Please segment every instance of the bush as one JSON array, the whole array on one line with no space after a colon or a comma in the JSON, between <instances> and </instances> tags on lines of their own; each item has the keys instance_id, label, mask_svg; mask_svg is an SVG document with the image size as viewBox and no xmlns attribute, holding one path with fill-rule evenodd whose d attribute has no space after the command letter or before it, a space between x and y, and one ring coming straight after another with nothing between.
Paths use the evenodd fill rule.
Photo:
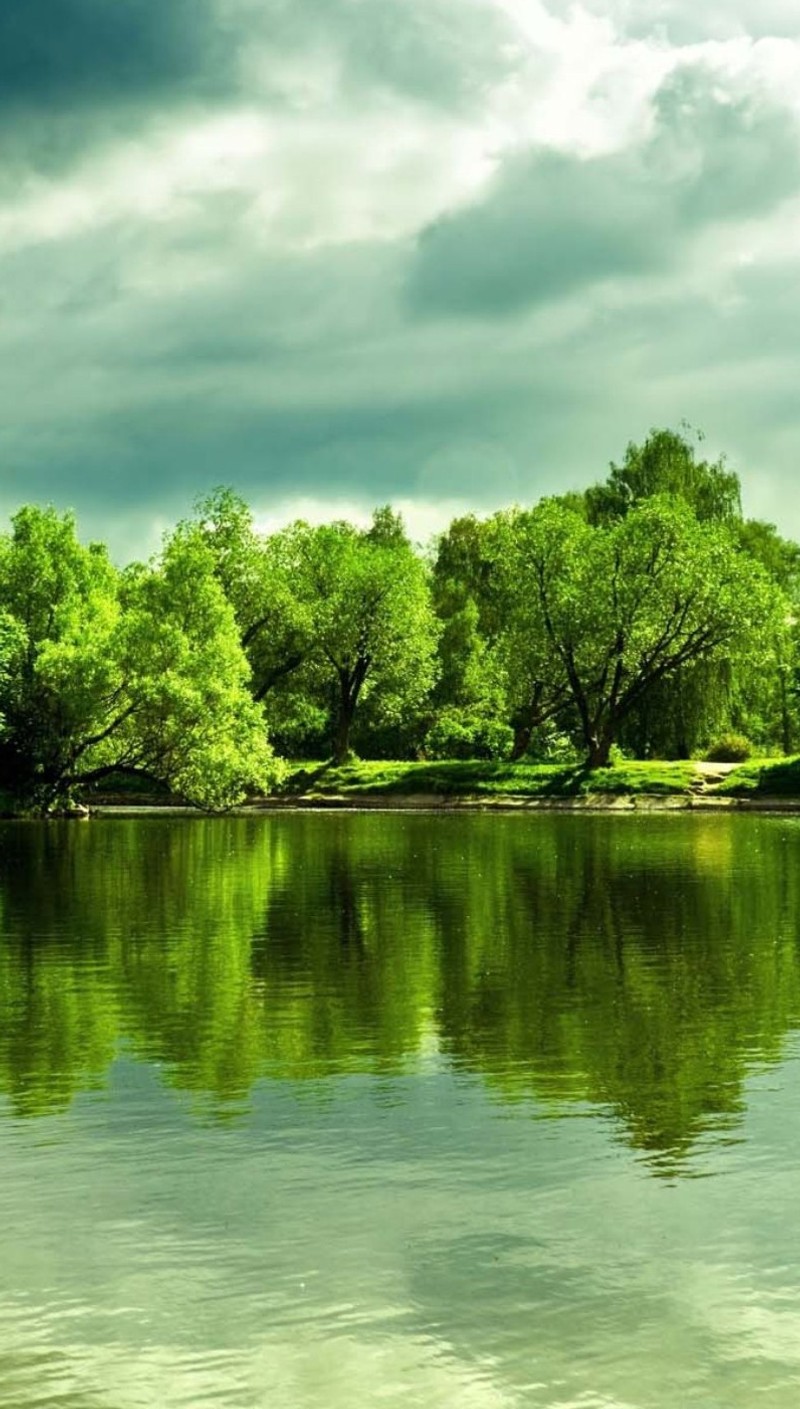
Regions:
<instances>
[{"instance_id":1,"label":"bush","mask_svg":"<svg viewBox=\"0 0 800 1409\"><path fill-rule=\"evenodd\" d=\"M629 756L618 743L613 743L611 747L609 755L609 767L618 767L629 761Z\"/></svg>"},{"instance_id":2,"label":"bush","mask_svg":"<svg viewBox=\"0 0 800 1409\"><path fill-rule=\"evenodd\" d=\"M499 720L456 709L449 709L443 711L427 733L424 746L426 756L433 760L485 759L490 760L507 758L513 745L513 732L510 726Z\"/></svg>"},{"instance_id":3,"label":"bush","mask_svg":"<svg viewBox=\"0 0 800 1409\"><path fill-rule=\"evenodd\" d=\"M550 723L533 730L525 757L526 761L534 760L538 762L555 763L571 766L579 765L583 755L568 734L558 729Z\"/></svg>"},{"instance_id":4,"label":"bush","mask_svg":"<svg viewBox=\"0 0 800 1409\"><path fill-rule=\"evenodd\" d=\"M753 746L751 742L746 736L731 732L723 735L713 743L706 753L706 761L722 763L739 763L747 761L753 754Z\"/></svg>"}]
</instances>

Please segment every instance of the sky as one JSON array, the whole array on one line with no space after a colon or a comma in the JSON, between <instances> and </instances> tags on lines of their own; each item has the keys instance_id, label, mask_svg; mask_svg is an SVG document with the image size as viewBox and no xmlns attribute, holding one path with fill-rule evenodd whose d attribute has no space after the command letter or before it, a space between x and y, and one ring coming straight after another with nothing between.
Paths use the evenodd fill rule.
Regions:
<instances>
[{"instance_id":1,"label":"sky","mask_svg":"<svg viewBox=\"0 0 800 1409\"><path fill-rule=\"evenodd\" d=\"M420 541L465 510L483 511L594 482L652 427L689 423L705 432L704 455L725 454L742 479L745 511L800 537L800 480L796 468L800 405L800 10L794 0L278 0L22 0L0 6L0 512L33 500L76 510L84 536L106 537L120 560L144 553L210 487L230 484L248 500L265 528L294 518L363 517L374 504L394 502Z\"/></svg>"}]
</instances>

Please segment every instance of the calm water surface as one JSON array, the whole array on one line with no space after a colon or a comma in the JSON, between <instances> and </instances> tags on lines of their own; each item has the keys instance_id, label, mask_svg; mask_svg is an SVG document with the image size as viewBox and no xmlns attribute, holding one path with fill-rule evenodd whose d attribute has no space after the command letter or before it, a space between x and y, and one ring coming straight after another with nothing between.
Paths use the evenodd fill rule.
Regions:
<instances>
[{"instance_id":1,"label":"calm water surface","mask_svg":"<svg viewBox=\"0 0 800 1409\"><path fill-rule=\"evenodd\" d=\"M210 821L152 820L0 825L0 1397L1 1409L263 1409L759 1409L796 1409L800 1401L800 822L730 817L299 815Z\"/></svg>"}]
</instances>

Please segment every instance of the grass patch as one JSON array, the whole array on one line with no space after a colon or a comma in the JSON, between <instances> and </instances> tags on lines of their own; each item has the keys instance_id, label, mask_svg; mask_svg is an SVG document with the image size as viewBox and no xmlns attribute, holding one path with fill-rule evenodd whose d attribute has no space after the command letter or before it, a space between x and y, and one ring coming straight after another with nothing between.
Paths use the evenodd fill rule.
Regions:
<instances>
[{"instance_id":1,"label":"grass patch","mask_svg":"<svg viewBox=\"0 0 800 1409\"><path fill-rule=\"evenodd\" d=\"M651 794L672 795L687 793L695 774L691 762L630 762L592 772L580 767L558 765L458 760L437 762L356 762L336 767L331 764L307 764L291 768L280 789L281 794L311 799L329 796L358 797L393 796L510 797L525 798L566 797L592 794L619 795Z\"/></svg>"},{"instance_id":2,"label":"grass patch","mask_svg":"<svg viewBox=\"0 0 800 1409\"><path fill-rule=\"evenodd\" d=\"M764 759L750 761L737 767L721 782L713 788L714 793L746 797L764 796L769 797L800 797L800 757L774 760Z\"/></svg>"}]
</instances>

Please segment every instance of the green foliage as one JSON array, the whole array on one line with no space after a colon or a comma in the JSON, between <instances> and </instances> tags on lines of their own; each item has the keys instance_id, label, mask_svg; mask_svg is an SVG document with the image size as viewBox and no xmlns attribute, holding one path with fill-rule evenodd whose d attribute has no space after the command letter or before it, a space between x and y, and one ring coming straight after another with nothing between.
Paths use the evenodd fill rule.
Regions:
<instances>
[{"instance_id":1,"label":"green foliage","mask_svg":"<svg viewBox=\"0 0 800 1409\"><path fill-rule=\"evenodd\" d=\"M241 652L233 612L214 576L209 554L198 540L176 534L153 567L134 566L120 576L101 547L80 545L72 518L49 510L24 509L14 518L12 535L0 543L0 598L7 614L0 642L7 645L0 680L0 707L5 721L0 752L3 782L25 800L42 809L61 805L74 789L120 769L147 773L203 807L224 807L239 799L248 788L265 789L274 771L260 712L249 697L247 663Z\"/></svg>"},{"instance_id":2,"label":"green foliage","mask_svg":"<svg viewBox=\"0 0 800 1409\"><path fill-rule=\"evenodd\" d=\"M763 748L780 746L789 753L800 728L794 646L785 630L772 639L770 654L755 665L747 655L735 653L725 659L710 656L678 669L666 684L656 686L635 706L620 730L626 745L641 755L679 757L704 751L718 734L730 730L747 733ZM698 458L686 427L683 432L653 431L642 446L629 445L623 465L612 465L608 481L587 491L582 514L594 523L612 523L638 504L663 494L680 499L700 522L727 524L738 543L750 559L760 564L777 589L792 603L797 603L800 578L800 548L780 538L771 524L741 520L740 483L722 459L714 463Z\"/></svg>"},{"instance_id":3,"label":"green foliage","mask_svg":"<svg viewBox=\"0 0 800 1409\"><path fill-rule=\"evenodd\" d=\"M364 532L343 521L303 530L298 566L298 591L309 604L319 672L335 695L334 755L341 759L347 755L354 718L360 700L370 697L382 721L396 722L405 710L414 709L428 694L435 678L437 626L431 606L425 569L400 530L398 519L378 510L371 529Z\"/></svg>"},{"instance_id":4,"label":"green foliage","mask_svg":"<svg viewBox=\"0 0 800 1409\"><path fill-rule=\"evenodd\" d=\"M713 463L696 459L694 448L686 435L670 430L653 430L642 445L629 443L622 466L612 464L607 481L588 490L586 496L588 517L595 525L622 517L642 501L664 495L681 499L699 520L705 522L734 522L741 518L741 497L739 480L735 473L727 470L723 459Z\"/></svg>"},{"instance_id":5,"label":"green foliage","mask_svg":"<svg viewBox=\"0 0 800 1409\"><path fill-rule=\"evenodd\" d=\"M753 746L751 742L746 736L734 733L727 733L715 740L706 753L706 759L711 762L732 763L739 763L747 761L753 753Z\"/></svg>"},{"instance_id":6,"label":"green foliage","mask_svg":"<svg viewBox=\"0 0 800 1409\"><path fill-rule=\"evenodd\" d=\"M80 545L71 515L59 516L53 509L26 507L13 517L11 534L0 539L0 600L4 609L2 679L0 683L0 708L4 721L0 758L2 782L31 800L49 801L89 748L93 737L103 731L119 685L114 646L119 624L118 576L102 547Z\"/></svg>"},{"instance_id":7,"label":"green foliage","mask_svg":"<svg viewBox=\"0 0 800 1409\"><path fill-rule=\"evenodd\" d=\"M250 670L241 649L233 611L215 577L210 555L201 543L179 534L166 542L160 561L148 570L133 570L124 581L122 597L124 608L118 643L120 663L132 712L112 744L118 767L120 746L131 750L122 760L167 782L173 790L200 806L219 810L241 800L247 792L268 790L277 770L267 743L262 710L251 698L248 686Z\"/></svg>"},{"instance_id":8,"label":"green foliage","mask_svg":"<svg viewBox=\"0 0 800 1409\"><path fill-rule=\"evenodd\" d=\"M75 790L121 768L144 773L204 806L220 807L271 784L277 766L265 740L266 727L284 755L399 757L541 758L570 763L577 748L592 767L608 764L613 746L644 759L699 756L726 733L744 734L759 752L792 751L800 740L800 549L763 522L741 520L738 479L723 463L702 460L685 434L662 430L629 447L604 484L534 506L454 519L426 561L411 546L399 515L389 505L378 508L368 529L341 521L314 526L302 522L262 535L247 504L230 489L216 489L172 532L158 561L118 572L102 545L81 545L71 517L28 506L0 540L0 784L39 807L59 806Z\"/></svg>"},{"instance_id":9,"label":"green foliage","mask_svg":"<svg viewBox=\"0 0 800 1409\"><path fill-rule=\"evenodd\" d=\"M471 516L455 520L446 534L440 537L433 575L434 600L444 621L440 649L442 672L435 702L441 707L456 704L476 715L496 715L510 727L508 753L514 760L528 753L533 735L564 711L567 689L544 637L532 630L527 601L521 597L514 548L519 521L517 511L501 511L482 523Z\"/></svg>"},{"instance_id":10,"label":"green foliage","mask_svg":"<svg viewBox=\"0 0 800 1409\"><path fill-rule=\"evenodd\" d=\"M778 533L774 525L759 520L747 520L738 526L739 539L745 551L766 570L770 577L781 589L790 601L796 603L800 597L800 545L782 538Z\"/></svg>"},{"instance_id":11,"label":"green foliage","mask_svg":"<svg viewBox=\"0 0 800 1409\"><path fill-rule=\"evenodd\" d=\"M702 523L678 500L651 499L609 525L594 526L553 500L520 517L515 527L513 572L520 603L516 637L536 661L548 662L568 688L591 766L603 765L623 723L654 687L699 660L724 660L736 655L757 662L769 654L771 637L780 633L786 605L764 571L739 551L725 526Z\"/></svg>"},{"instance_id":12,"label":"green foliage","mask_svg":"<svg viewBox=\"0 0 800 1409\"><path fill-rule=\"evenodd\" d=\"M242 646L251 665L253 697L259 702L280 686L284 687L311 656L314 641L313 622L308 601L303 592L301 566L303 549L308 531L304 525L293 525L264 539L257 534L250 509L241 498L228 489L218 489L195 505L195 518L179 525L175 537L199 538L212 557L215 575L234 611Z\"/></svg>"},{"instance_id":13,"label":"green foliage","mask_svg":"<svg viewBox=\"0 0 800 1409\"><path fill-rule=\"evenodd\" d=\"M442 711L426 734L424 747L426 755L433 759L497 759L508 756L513 744L513 730L501 720L462 709L452 708Z\"/></svg>"},{"instance_id":14,"label":"green foliage","mask_svg":"<svg viewBox=\"0 0 800 1409\"><path fill-rule=\"evenodd\" d=\"M732 770L729 775L715 786L714 791L719 794L745 797L784 798L800 799L800 758L774 760L762 759L747 762Z\"/></svg>"},{"instance_id":15,"label":"green foliage","mask_svg":"<svg viewBox=\"0 0 800 1409\"><path fill-rule=\"evenodd\" d=\"M319 1079L357 1073L400 1074L432 1047L457 1069L484 1081L501 1102L533 1101L554 1117L596 1104L654 1172L674 1176L704 1133L740 1118L743 1083L756 1066L779 1059L800 1005L800 965L792 917L799 910L800 871L787 862L787 830L734 817L650 818L646 827L612 819L537 818L535 829L522 819L475 816L444 827L440 818L300 816L185 823L140 821L112 827L9 827L0 850L0 907L5 938L0 954L0 1087L16 1116L29 1119L65 1110L79 1090L101 1089L121 1048L148 1062L165 1085L188 1094L202 1115L236 1119L257 1081L282 1080L311 1093Z\"/></svg>"}]
</instances>

